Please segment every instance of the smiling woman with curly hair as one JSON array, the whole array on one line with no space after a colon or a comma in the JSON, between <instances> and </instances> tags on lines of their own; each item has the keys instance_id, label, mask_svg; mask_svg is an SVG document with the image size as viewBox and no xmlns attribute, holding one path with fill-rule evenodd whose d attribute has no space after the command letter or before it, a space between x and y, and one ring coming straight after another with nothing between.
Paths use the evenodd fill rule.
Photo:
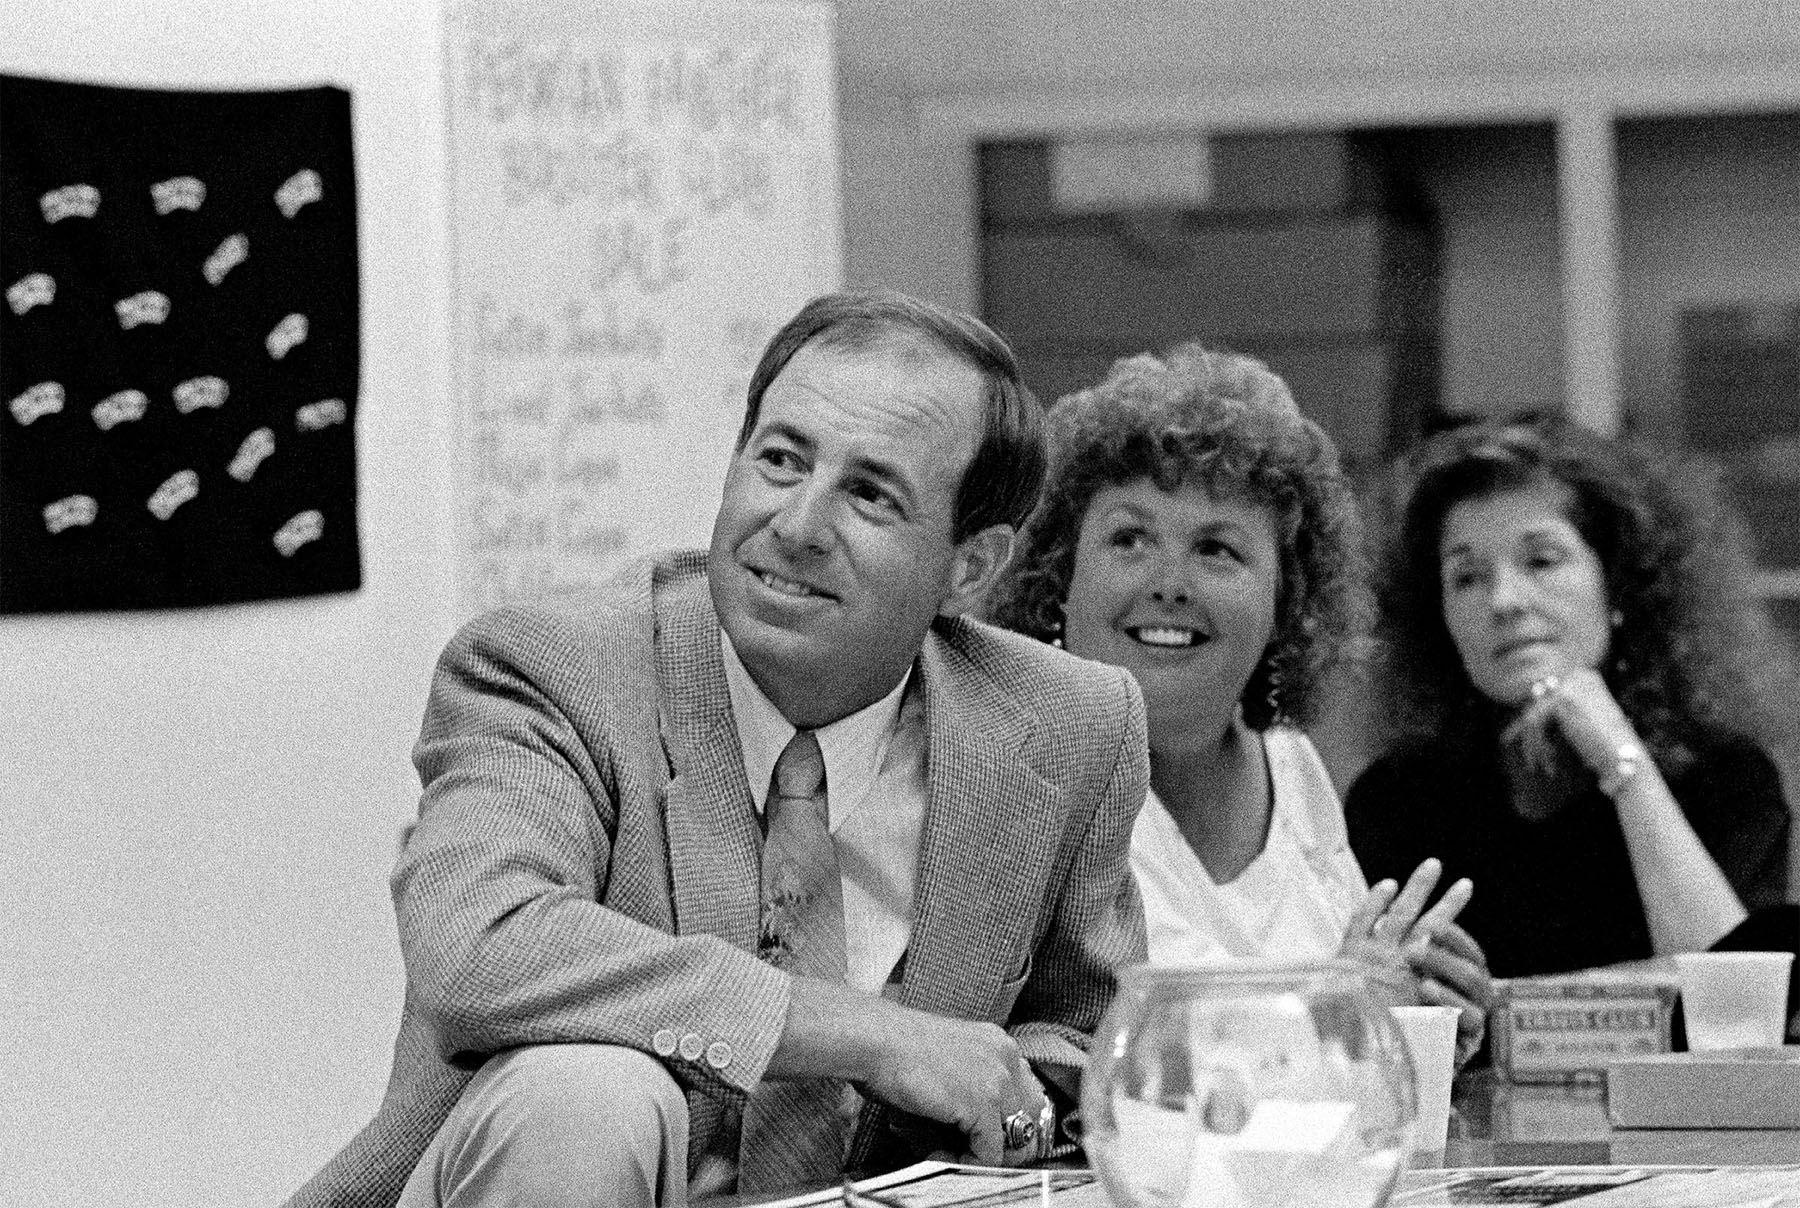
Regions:
<instances>
[{"instance_id":1,"label":"smiling woman with curly hair","mask_svg":"<svg viewBox=\"0 0 1800 1208\"><path fill-rule=\"evenodd\" d=\"M1259 361L1190 344L1158 357L1142 355L1117 362L1104 383L1061 399L1050 413L1055 464L1040 507L1027 523L1012 561L990 604L995 621L1049 642L1061 636L1083 519L1098 493L1142 481L1169 495L1191 486L1266 509L1274 525L1275 592L1272 633L1238 695L1247 727L1262 732L1281 719L1298 726L1314 720L1322 682L1363 623L1367 600L1355 507L1333 443L1319 427L1301 415L1284 381Z\"/></svg>"},{"instance_id":2,"label":"smiling woman with curly hair","mask_svg":"<svg viewBox=\"0 0 1800 1208\"><path fill-rule=\"evenodd\" d=\"M1152 960L1319 958L1341 952L1373 961L1410 993L1464 1008L1473 1033L1488 993L1484 958L1451 919L1471 890L1459 883L1425 912L1439 869L1427 860L1403 891L1392 880L1369 890L1346 839L1339 800L1320 758L1299 726L1317 715L1323 679L1361 628L1365 594L1354 502L1330 437L1299 412L1284 381L1258 360L1190 345L1117 362L1101 384L1060 399L1050 413L1052 461L1045 493L989 603L997 622L1131 671L1143 690L1149 724L1152 788L1134 833L1132 859L1145 900Z\"/></svg>"},{"instance_id":3,"label":"smiling woman with curly hair","mask_svg":"<svg viewBox=\"0 0 1800 1208\"><path fill-rule=\"evenodd\" d=\"M1744 921L1747 911L1785 900L1789 815L1768 747L1783 740L1791 674L1750 585L1748 546L1741 521L1698 464L1675 463L1552 416L1480 423L1439 434L1406 465L1404 499L1388 557L1384 624L1387 691L1398 736L1389 751L1362 773L1348 795L1349 830L1360 859L1371 872L1400 867L1426 849L1483 887L1464 919L1503 976L1549 973L1709 947Z\"/></svg>"}]
</instances>

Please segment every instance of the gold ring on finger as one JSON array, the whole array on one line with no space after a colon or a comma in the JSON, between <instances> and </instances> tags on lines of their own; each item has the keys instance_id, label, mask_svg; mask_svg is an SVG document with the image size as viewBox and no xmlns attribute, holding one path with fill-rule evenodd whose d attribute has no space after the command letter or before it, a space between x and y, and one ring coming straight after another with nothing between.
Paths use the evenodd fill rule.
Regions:
<instances>
[{"instance_id":1,"label":"gold ring on finger","mask_svg":"<svg viewBox=\"0 0 1800 1208\"><path fill-rule=\"evenodd\" d=\"M1036 1149L1039 1129L1038 1120L1025 1111L1019 1110L1006 1117L1003 1123L1003 1135L1006 1148L1017 1150L1029 1148Z\"/></svg>"}]
</instances>

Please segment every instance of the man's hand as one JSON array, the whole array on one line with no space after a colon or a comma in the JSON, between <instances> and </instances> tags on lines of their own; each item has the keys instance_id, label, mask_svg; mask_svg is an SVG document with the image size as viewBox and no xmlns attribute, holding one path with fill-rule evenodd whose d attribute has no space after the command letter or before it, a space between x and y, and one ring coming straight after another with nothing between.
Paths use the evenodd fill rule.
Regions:
<instances>
[{"instance_id":1,"label":"man's hand","mask_svg":"<svg viewBox=\"0 0 1800 1208\"><path fill-rule=\"evenodd\" d=\"M1019 1111L1035 1123L1047 1101L1043 1088L1010 1035L993 1024L949 1019L922 1012L906 1011L910 1018L886 1038L874 1075L859 1086L866 1096L894 1107L953 1126L966 1136L968 1155L982 1165L1008 1165L1029 1160L1037 1155L1035 1145L1009 1151L1004 1137L1006 1118Z\"/></svg>"},{"instance_id":2,"label":"man's hand","mask_svg":"<svg viewBox=\"0 0 1800 1208\"><path fill-rule=\"evenodd\" d=\"M1019 1112L1036 1122L1047 1102L1044 1090L1011 1036L994 1024L941 1017L823 982L796 977L784 1033L764 1077L773 1078L837 1077L856 1084L865 1096L905 1112L954 1127L967 1138L967 1150L975 1162L986 1165L1018 1164L1036 1157L1036 1145L1008 1150L1004 1137L1006 1118Z\"/></svg>"}]
</instances>

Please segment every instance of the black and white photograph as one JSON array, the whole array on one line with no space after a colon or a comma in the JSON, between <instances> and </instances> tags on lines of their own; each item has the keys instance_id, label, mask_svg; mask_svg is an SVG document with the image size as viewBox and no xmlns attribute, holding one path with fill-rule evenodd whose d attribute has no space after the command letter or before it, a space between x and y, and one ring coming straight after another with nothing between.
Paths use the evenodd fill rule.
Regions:
<instances>
[{"instance_id":1,"label":"black and white photograph","mask_svg":"<svg viewBox=\"0 0 1800 1208\"><path fill-rule=\"evenodd\" d=\"M23 0L0 9L0 1205L279 1208L1427 1208L1463 1204L1785 1208L1800 1192L1800 2L1784 0L268 0Z\"/></svg>"}]
</instances>

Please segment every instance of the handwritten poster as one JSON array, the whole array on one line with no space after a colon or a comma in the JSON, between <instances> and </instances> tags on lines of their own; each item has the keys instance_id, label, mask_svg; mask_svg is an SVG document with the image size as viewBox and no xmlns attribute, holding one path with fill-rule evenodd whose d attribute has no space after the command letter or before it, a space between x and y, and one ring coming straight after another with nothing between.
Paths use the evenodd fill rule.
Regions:
<instances>
[{"instance_id":1,"label":"handwritten poster","mask_svg":"<svg viewBox=\"0 0 1800 1208\"><path fill-rule=\"evenodd\" d=\"M755 361L768 337L809 298L838 285L840 251L831 5L823 0L717 4L485 0L452 6L447 29L452 245L463 465L460 533L466 606L472 611L602 580L624 558L654 549L705 544Z\"/></svg>"}]
</instances>

